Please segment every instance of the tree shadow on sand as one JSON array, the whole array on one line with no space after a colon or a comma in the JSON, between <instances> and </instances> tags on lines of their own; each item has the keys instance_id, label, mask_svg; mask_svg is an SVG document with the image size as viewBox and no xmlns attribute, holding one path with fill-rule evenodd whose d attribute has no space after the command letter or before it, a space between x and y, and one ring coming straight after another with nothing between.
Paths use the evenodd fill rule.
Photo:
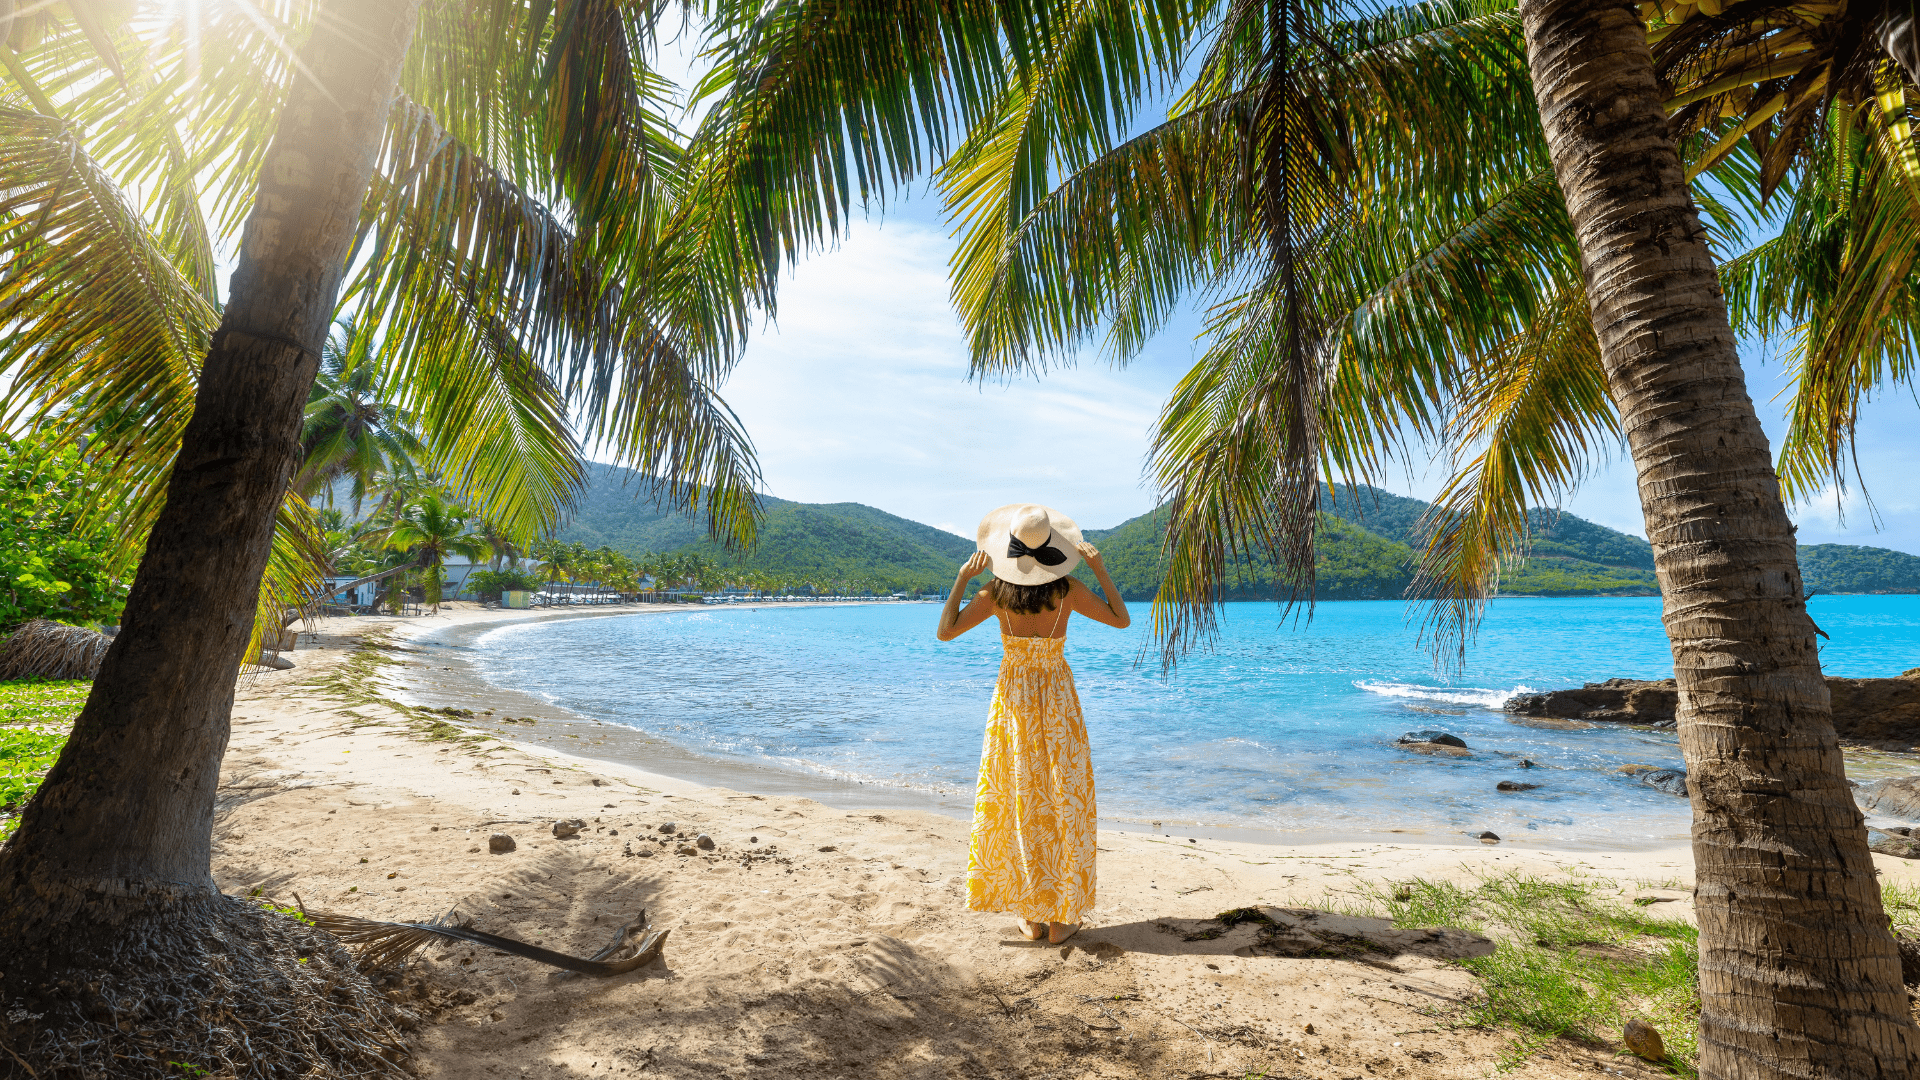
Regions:
<instances>
[{"instance_id":1,"label":"tree shadow on sand","mask_svg":"<svg viewBox=\"0 0 1920 1080\"><path fill-rule=\"evenodd\" d=\"M1174 1050L1147 1019L1117 1020L1083 1001L1131 989L1132 977L1125 960L1084 965L1071 994L1031 995L995 986L908 941L877 933L823 940L790 950L747 946L729 953L706 938L698 948L669 943L662 961L631 974L605 979L536 971L530 963L461 949L426 949L409 977L439 988L419 993L426 1001L458 1001L463 988L477 991L471 1004L441 1010L423 1039L421 1055L437 1077L497 1076L497 1066L528 1077L617 1076L716 1078L782 1076L890 1080L955 1077L1008 1080L1068 1069L1073 1076L1108 1069L1134 1075L1162 1075ZM589 952L621 921L645 906L662 926L678 922L658 903L668 872L563 874L556 855L505 876L462 910L488 931L527 938L534 927L566 924L549 935L549 946Z\"/></svg>"}]
</instances>

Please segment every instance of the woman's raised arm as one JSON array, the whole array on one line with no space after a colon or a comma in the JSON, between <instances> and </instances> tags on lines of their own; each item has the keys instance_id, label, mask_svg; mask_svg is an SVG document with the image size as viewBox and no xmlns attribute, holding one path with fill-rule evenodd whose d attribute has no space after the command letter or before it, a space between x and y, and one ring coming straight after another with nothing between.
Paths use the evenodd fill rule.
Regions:
<instances>
[{"instance_id":1,"label":"woman's raised arm","mask_svg":"<svg viewBox=\"0 0 1920 1080\"><path fill-rule=\"evenodd\" d=\"M988 592L983 588L962 611L959 607L960 599L973 578L991 568L991 558L984 552L977 550L963 566L943 606L935 637L942 642L955 639L991 617L994 610L994 604Z\"/></svg>"},{"instance_id":2,"label":"woman's raised arm","mask_svg":"<svg viewBox=\"0 0 1920 1080\"><path fill-rule=\"evenodd\" d=\"M1075 545L1083 559L1093 570L1105 598L1104 602L1083 585L1072 593L1075 611L1096 621L1118 628L1127 628L1130 624L1130 614L1119 590L1110 577L1099 552L1092 544L1082 541Z\"/></svg>"}]
</instances>

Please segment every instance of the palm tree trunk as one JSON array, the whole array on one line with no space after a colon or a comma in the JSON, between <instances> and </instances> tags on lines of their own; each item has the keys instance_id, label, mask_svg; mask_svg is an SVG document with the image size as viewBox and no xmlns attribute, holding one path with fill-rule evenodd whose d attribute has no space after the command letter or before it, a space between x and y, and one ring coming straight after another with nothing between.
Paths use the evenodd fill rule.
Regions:
<instances>
[{"instance_id":1,"label":"palm tree trunk","mask_svg":"<svg viewBox=\"0 0 1920 1080\"><path fill-rule=\"evenodd\" d=\"M1636 466L1647 534L1652 543L1680 694L1680 740L1689 768L1703 1006L1699 1065L1704 1078L1904 1077L1919 1040L1913 1028L1860 814L1843 771L1811 622L1805 610L1792 526L1782 503L1768 444L1746 388L1715 267L1675 149L1642 26L1632 5L1614 0L1523 0L1520 5L1534 86L1555 170L1580 242L1585 282L1608 383Z\"/></svg>"},{"instance_id":2,"label":"palm tree trunk","mask_svg":"<svg viewBox=\"0 0 1920 1080\"><path fill-rule=\"evenodd\" d=\"M413 28L418 0L322 0L263 166L225 311L200 375L195 405L121 623L69 741L0 857L0 998L32 997L56 981L77 1001L149 973L125 970L128 962L156 963L146 935L232 911L211 877L209 862L215 791L229 733L230 711L279 505L298 462L302 416Z\"/></svg>"}]
</instances>

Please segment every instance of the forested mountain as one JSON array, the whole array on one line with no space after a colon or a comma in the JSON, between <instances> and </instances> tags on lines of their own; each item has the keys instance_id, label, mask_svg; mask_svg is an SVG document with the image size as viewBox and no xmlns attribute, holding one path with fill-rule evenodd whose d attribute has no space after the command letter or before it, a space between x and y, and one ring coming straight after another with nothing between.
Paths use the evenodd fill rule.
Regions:
<instances>
[{"instance_id":1,"label":"forested mountain","mask_svg":"<svg viewBox=\"0 0 1920 1080\"><path fill-rule=\"evenodd\" d=\"M1530 557L1503 576L1499 590L1506 595L1657 595L1651 546L1645 541L1560 511L1534 507L1529 513ZM1322 504L1329 514L1345 519L1373 534L1409 547L1411 556L1424 547L1425 537L1419 531L1420 521L1432 505L1424 501L1395 495L1370 487L1322 487Z\"/></svg>"},{"instance_id":2,"label":"forested mountain","mask_svg":"<svg viewBox=\"0 0 1920 1080\"><path fill-rule=\"evenodd\" d=\"M1884 548L1849 545L1824 544L1798 547L1798 552L1804 585L1807 590L1828 593L1920 593L1920 557Z\"/></svg>"},{"instance_id":3,"label":"forested mountain","mask_svg":"<svg viewBox=\"0 0 1920 1080\"><path fill-rule=\"evenodd\" d=\"M1411 580L1410 559L1412 552L1406 545L1372 533L1338 517L1323 514L1316 542L1316 597L1322 599L1388 599L1400 597ZM1109 530L1086 530L1085 537L1098 546L1123 596L1129 600L1151 600L1166 572L1161 547L1168 512L1164 506ZM1228 600L1272 599L1276 597L1271 565L1263 559L1244 565L1235 585L1227 591ZM1075 575L1092 584L1092 575L1083 567Z\"/></svg>"},{"instance_id":4,"label":"forested mountain","mask_svg":"<svg viewBox=\"0 0 1920 1080\"><path fill-rule=\"evenodd\" d=\"M945 591L975 545L966 538L857 503L809 504L766 497L757 547L749 554L730 553L706 538L703 526L684 515L663 512L654 504L649 480L628 470L598 465L590 487L569 526L557 538L593 547L606 546L629 555L656 552L695 551L719 563L763 571L782 578L811 583L822 591L835 591L856 582L896 591Z\"/></svg>"},{"instance_id":5,"label":"forested mountain","mask_svg":"<svg viewBox=\"0 0 1920 1080\"><path fill-rule=\"evenodd\" d=\"M599 465L577 511L559 538L634 554L695 550L717 561L833 589L855 581L894 590L944 592L974 544L968 539L857 503L807 504L767 497L759 544L751 554L729 553L707 540L700 525L686 516L661 512L652 502L650 481L628 470ZM1367 487L1329 487L1322 490L1323 524L1316 546L1318 599L1389 599L1400 597L1411 580L1426 502ZM1502 595L1655 595L1657 591L1649 543L1568 513L1538 508L1530 512L1531 556L1501 579ZM1825 592L1920 592L1920 557L1881 548L1819 544L1799 548L1807 587ZM1103 550L1121 591L1130 600L1150 600L1165 573L1160 548L1167 513L1163 507L1109 529L1085 532ZM1267 599L1275 596L1270 566L1250 564L1228 595L1234 599Z\"/></svg>"}]
</instances>

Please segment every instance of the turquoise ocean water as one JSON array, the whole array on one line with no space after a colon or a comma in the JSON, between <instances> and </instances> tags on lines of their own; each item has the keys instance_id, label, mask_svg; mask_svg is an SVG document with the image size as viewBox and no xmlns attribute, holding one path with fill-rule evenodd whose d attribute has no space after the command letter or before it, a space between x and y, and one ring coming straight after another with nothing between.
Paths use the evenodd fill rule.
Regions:
<instances>
[{"instance_id":1,"label":"turquoise ocean water","mask_svg":"<svg viewBox=\"0 0 1920 1080\"><path fill-rule=\"evenodd\" d=\"M1637 845L1686 836L1688 804L1618 773L1622 764L1681 765L1673 734L1606 727L1569 731L1522 726L1497 710L1508 696L1613 677L1662 678L1672 674L1656 598L1495 600L1462 670L1443 678L1417 639L1417 617L1403 602L1326 602L1305 622L1283 618L1273 604L1230 604L1215 649L1190 656L1169 679L1148 655L1144 603L1126 632L1074 619L1066 649L1085 708L1103 820L1351 833L1412 829L1442 839L1485 829L1520 838L1604 845ZM589 718L636 727L703 756L966 799L970 792L1001 647L990 624L951 644L934 641L935 604L894 604L856 607L702 608L686 612L512 625L482 635L472 655L482 675ZM1822 596L1809 603L1815 621L1831 636L1821 658L1829 675L1886 676L1920 665L1920 596ZM1395 738L1421 728L1458 734L1476 753L1471 759L1434 759L1397 750ZM1515 795L1494 791L1502 778L1540 783L1540 790Z\"/></svg>"}]
</instances>

